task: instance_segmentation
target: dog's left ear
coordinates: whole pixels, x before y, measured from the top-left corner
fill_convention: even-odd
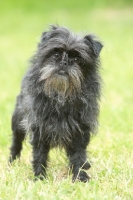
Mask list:
[[[85,43],[90,47],[88,48],[91,48],[95,56],[98,57],[103,46],[102,43],[96,40],[96,36],[89,34],[91,35],[86,35],[84,38]]]

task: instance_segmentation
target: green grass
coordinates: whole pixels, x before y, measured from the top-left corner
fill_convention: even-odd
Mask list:
[[[44,9],[34,3],[32,4],[26,2],[19,4],[15,1],[10,0],[8,4],[3,0],[0,12],[1,25],[0,32],[0,95],[0,165],[0,200],[41,200],[45,199],[54,200],[78,200],[102,200],[106,199],[111,200],[133,200],[133,136],[132,121],[133,111],[132,107],[133,97],[133,69],[132,65],[133,49],[133,28],[132,24],[133,20],[133,13],[131,8],[124,8],[120,9],[110,8],[100,8],[87,9],[86,6],[76,8],[73,4],[62,6],[58,2],[58,6],[53,2],[52,7],[47,3]],[[41,33],[50,23],[58,23],[69,27],[76,32],[95,33],[101,38],[105,46],[101,53],[101,57],[103,68],[101,72],[104,81],[103,96],[101,103],[100,124],[99,132],[92,140],[88,149],[88,155],[92,163],[92,167],[88,172],[92,177],[89,183],[86,184],[77,182],[73,184],[71,181],[71,175],[69,175],[68,162],[64,152],[60,153],[59,149],[50,151],[50,158],[48,172],[48,179],[43,181],[33,182],[33,174],[31,164],[32,157],[30,145],[26,141],[20,162],[16,161],[11,168],[7,164],[11,139],[11,134],[10,121],[14,106],[16,96],[19,92],[20,86],[20,82],[28,64],[28,60],[34,52]]]

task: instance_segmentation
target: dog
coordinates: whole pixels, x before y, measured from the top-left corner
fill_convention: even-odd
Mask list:
[[[88,170],[91,166],[87,159],[87,154],[86,149],[92,134],[96,133],[98,125],[99,106],[99,102],[101,94],[101,86],[102,80],[100,74],[100,52],[103,46],[96,36],[90,34],[83,36],[74,34],[66,28],[55,25],[51,25],[47,31],[42,33],[41,39],[38,45],[37,50],[30,62],[30,66],[22,81],[21,91],[17,98],[15,109],[12,118],[12,129],[13,135],[9,161],[11,163],[17,158],[19,158],[22,148],[22,144],[28,133],[30,134],[31,142],[33,149],[33,159],[32,163],[35,177],[42,179],[46,178],[46,172],[48,156],[50,149],[57,146],[65,149],[68,158],[70,163],[70,168],[73,175],[72,177],[72,181],[78,180],[86,183],[90,178],[85,170]]]

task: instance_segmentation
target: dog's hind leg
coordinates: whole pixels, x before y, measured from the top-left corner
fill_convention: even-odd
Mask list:
[[[22,111],[21,113],[17,107],[12,117],[12,130],[13,134],[12,139],[12,144],[10,150],[10,156],[9,161],[10,163],[14,161],[15,159],[20,157],[20,153],[22,149],[22,143],[25,137],[26,133],[26,131],[22,128],[21,123],[23,119],[23,116]]]

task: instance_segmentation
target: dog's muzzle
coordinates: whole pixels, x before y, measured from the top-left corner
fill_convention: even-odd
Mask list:
[[[60,66],[63,67],[68,67],[68,54],[65,52],[63,52],[62,59],[60,62]]]
[[[68,75],[68,70],[67,72],[68,68],[68,54],[65,52],[63,52],[62,59],[60,62],[61,69],[60,69],[58,73],[61,75]]]

